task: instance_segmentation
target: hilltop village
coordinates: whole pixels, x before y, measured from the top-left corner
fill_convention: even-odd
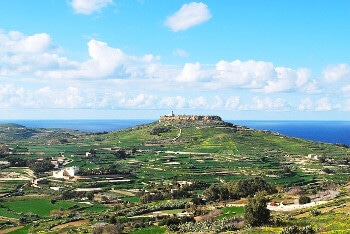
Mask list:
[[[0,126],[0,233],[18,230],[27,233],[77,233],[209,233],[311,233],[333,231],[344,231],[350,229],[349,220],[350,203],[349,199],[350,149],[345,145],[332,145],[284,136],[278,133],[256,130],[223,121],[219,116],[177,115],[173,113],[160,117],[158,121],[112,132],[88,133],[65,129],[39,129],[11,124]]]

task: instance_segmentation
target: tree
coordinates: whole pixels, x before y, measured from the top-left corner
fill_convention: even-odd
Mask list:
[[[214,201],[220,201],[225,200],[229,198],[229,192],[226,187],[225,187],[221,185],[216,184],[212,184],[210,187],[203,191],[203,196],[205,196],[207,200]]]
[[[247,225],[254,226],[261,226],[268,223],[270,219],[270,211],[267,207],[267,200],[261,193],[257,193],[254,197],[248,197],[248,203],[245,208],[244,219],[245,217],[245,222]]]
[[[54,167],[54,166],[49,159],[44,159],[46,160],[36,161],[34,162],[29,165],[29,168],[35,172],[36,173],[41,173],[49,171],[55,168]]]
[[[230,195],[230,197],[234,199],[238,199],[243,197],[254,196],[254,194],[260,191],[265,191],[269,194],[271,194],[277,192],[277,190],[270,184],[260,177],[253,177],[255,178],[248,179],[244,179],[236,181],[231,181],[226,184],[227,189],[228,188]]]
[[[299,197],[299,204],[306,204],[311,202],[311,198],[307,196],[302,195],[302,196]]]
[[[117,158],[120,159],[125,159],[127,158],[127,154],[125,150],[121,149],[116,151],[112,154]]]

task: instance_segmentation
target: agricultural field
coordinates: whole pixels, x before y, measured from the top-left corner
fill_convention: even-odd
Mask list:
[[[108,133],[86,133],[72,130],[48,129],[31,129],[24,126],[8,124],[0,127],[0,233],[36,233],[40,232],[57,233],[165,233],[209,231],[215,232],[264,233],[280,233],[310,225],[310,229],[319,233],[346,232],[350,231],[350,199],[349,195],[350,151],[349,146],[328,144],[284,136],[278,133],[256,130],[224,122],[217,118],[188,120],[164,120]],[[260,225],[247,225],[246,208],[250,200],[246,198],[257,193],[263,194],[270,214],[269,221]],[[311,199],[305,204],[299,204],[298,200],[302,195]],[[254,188],[241,187],[250,183]]]

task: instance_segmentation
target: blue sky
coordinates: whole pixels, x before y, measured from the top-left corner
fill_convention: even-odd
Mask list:
[[[188,114],[219,115],[225,119],[281,119],[348,120],[350,116],[350,1],[346,0],[291,1],[283,0],[212,0],[197,2],[172,0],[0,0],[0,101],[1,119],[126,119],[155,119],[173,110],[177,114]]]

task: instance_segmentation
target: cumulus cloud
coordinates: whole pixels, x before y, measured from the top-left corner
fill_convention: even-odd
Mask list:
[[[193,3],[185,4],[176,12],[173,15],[169,16],[165,22],[165,25],[175,32],[188,29],[189,28],[198,25],[207,21],[211,18],[211,14],[209,9],[207,5],[201,2],[197,3],[198,2],[191,2]]]
[[[183,68],[179,75],[176,78],[177,81],[190,83],[195,84],[195,82],[199,82],[206,81],[210,80],[210,78],[213,74],[213,71],[209,70],[202,70],[201,68],[201,64],[198,62],[194,63],[186,63]]]
[[[82,14],[89,15],[107,6],[108,5],[113,3],[113,0],[72,0],[71,4],[74,10],[77,14]]]
[[[41,33],[35,34],[31,36],[26,36],[21,33],[17,31],[12,31],[7,34],[0,34],[0,53],[21,53],[30,54],[41,53],[47,50],[52,44],[52,40],[49,35],[45,33]]]
[[[308,97],[307,98],[303,98],[300,102],[299,107],[298,105],[298,110],[304,111],[313,110],[314,106],[314,104],[312,100]]]
[[[280,98],[273,99],[269,97],[261,98],[254,96],[251,103],[245,104],[240,106],[240,109],[245,110],[263,110],[274,111],[285,110],[287,106],[286,107],[286,103],[284,99]]]
[[[160,107],[164,108],[164,107],[168,108],[172,108],[174,107],[179,109],[184,108],[187,106],[186,102],[186,98],[182,96],[176,96],[174,97],[163,97],[160,102]]]
[[[275,67],[271,62],[249,60],[245,61],[235,60],[231,62],[221,60],[216,65],[216,69],[217,73],[214,78],[216,82],[222,84],[221,86],[241,88],[247,88],[267,93],[282,92],[289,91],[297,89],[301,89],[308,85],[308,81],[311,73],[309,69],[301,68],[296,70],[284,67]]]
[[[205,97],[201,96],[199,97],[193,98],[189,100],[189,107],[192,108],[196,109],[197,108],[206,108],[208,107],[208,103]]]
[[[186,63],[182,66],[163,64],[160,57],[152,54],[146,54],[138,56],[129,54],[118,48],[110,46],[105,42],[92,39],[87,44],[87,53],[89,58],[84,61],[73,61],[61,55],[64,50],[58,50],[51,37],[45,33],[26,35],[16,31],[5,33],[0,30],[0,108],[89,108],[112,109],[135,109],[142,108],[153,109],[157,108],[174,109],[191,108],[213,110],[246,110],[277,111],[294,109],[301,111],[326,111],[338,109],[350,110],[345,102],[343,97],[349,97],[350,85],[347,78],[350,77],[350,65],[342,64],[327,67],[323,72],[323,79],[311,78],[311,70],[304,68],[293,69],[286,67],[277,67],[271,62],[250,60],[246,61],[237,60],[229,61],[222,60],[214,64]],[[300,97],[301,101],[289,100],[296,92]],[[327,98],[316,99],[313,94],[320,94]],[[185,51],[178,49],[177,56],[185,55]],[[258,92],[265,97],[254,97]],[[339,97],[331,96],[336,91]],[[278,99],[272,93],[278,93]],[[301,96],[306,94],[310,97]]]
[[[123,106],[126,107],[131,107],[136,108],[134,107],[141,108],[150,108],[155,106],[155,101],[158,99],[156,95],[152,95],[143,93],[141,93],[134,97],[124,98],[118,102]]]
[[[46,87],[40,88],[36,90],[31,90],[23,87],[19,87],[14,85],[7,85],[3,86],[0,86],[0,108],[9,108],[13,107],[28,108],[78,108],[83,106],[85,98],[84,95],[82,95],[77,87],[68,87],[64,89],[59,90],[55,90],[50,87]]]
[[[322,98],[316,101],[316,111],[327,111],[332,110],[332,106],[328,98],[327,97],[323,97],[325,98]]]
[[[273,75],[273,64],[268,62],[258,61],[248,60],[250,61],[243,62],[239,60],[235,60],[231,62],[226,62],[228,61],[220,60],[216,65],[217,74],[215,78],[220,82],[223,82],[225,85],[232,86],[255,88],[259,88],[264,85],[269,78]]]
[[[289,91],[294,89],[299,88],[305,84],[308,80],[310,75],[310,73],[308,69],[302,69],[294,70],[289,68],[281,67],[277,67],[274,69],[276,73],[275,79],[270,79],[267,83],[267,84],[263,89],[264,92],[269,93],[278,92]]]
[[[88,43],[88,49],[91,60],[88,61],[82,64],[81,71],[85,71],[88,73],[84,76],[105,76],[113,73],[115,69],[124,63],[129,59],[127,55],[123,53],[120,49],[108,47],[107,43],[95,40],[90,40]]]
[[[0,32],[0,61],[2,65],[0,68],[0,76],[16,76],[28,74],[40,77],[51,78],[95,78],[106,77],[113,74],[122,77],[150,76],[159,74],[161,67],[158,62],[159,57],[151,54],[147,54],[139,57],[126,54],[118,48],[109,47],[107,43],[92,39],[87,44],[88,52],[90,59],[83,62],[72,61],[57,54],[51,38],[47,33],[37,34],[28,36],[24,35],[19,32],[10,32],[6,34]]]
[[[335,82],[344,78],[350,78],[350,65],[344,63],[336,65],[330,66],[329,66],[325,69],[323,71],[324,80],[327,82]]]
[[[201,76],[200,64],[198,62],[194,64],[190,63],[187,63],[185,64],[181,73],[178,77],[177,79],[180,81],[190,82],[197,81]]]
[[[38,68],[47,67],[51,67],[55,66],[53,59],[55,49],[53,45],[51,37],[48,34],[44,33],[35,34],[30,36],[27,36],[17,31],[12,31],[6,34],[0,31],[0,61],[1,65],[0,70],[0,75],[5,76],[5,75],[10,76],[18,75],[19,74],[35,72]]]
[[[225,108],[229,110],[234,110],[238,108],[240,103],[240,97],[238,96],[234,96],[232,97],[228,97],[230,98],[226,99]]]

